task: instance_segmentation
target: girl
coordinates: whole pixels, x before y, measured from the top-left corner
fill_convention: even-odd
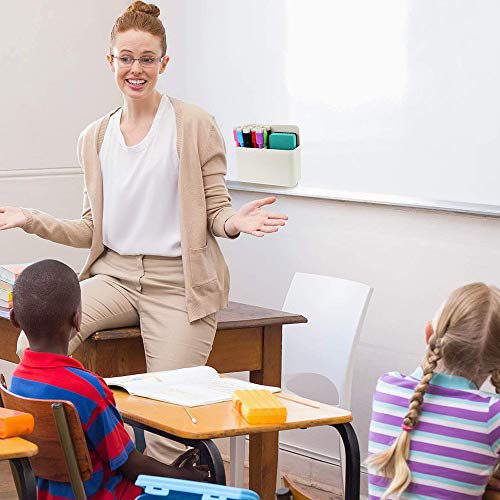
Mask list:
[[[148,371],[159,371],[206,364],[216,330],[216,312],[227,305],[229,286],[228,270],[215,237],[235,238],[242,232],[259,237],[276,231],[285,224],[286,215],[266,212],[261,207],[275,202],[275,198],[267,198],[248,203],[237,211],[233,209],[224,181],[226,169],[224,143],[213,117],[199,108],[161,94],[156,89],[158,78],[165,70],[169,61],[165,32],[158,7],[139,1],[134,3],[116,21],[111,32],[110,49],[107,59],[117,85],[123,96],[123,106],[88,126],[82,133],[78,142],[78,157],[84,172],[85,185],[83,214],[80,220],[58,219],[34,209],[7,207],[0,209],[0,230],[21,227],[25,231],[62,244],[91,249],[80,275],[83,313],[81,332],[69,345],[70,354],[94,331],[140,324]],[[158,440],[148,440],[148,454],[165,461],[171,458],[161,447]],[[21,334],[17,350],[20,356],[27,346],[26,336]]]
[[[371,499],[401,498],[480,499],[484,493],[500,450],[500,396],[479,389],[488,377],[500,393],[500,290],[478,282],[455,290],[433,320],[426,325],[425,332],[428,349],[422,366],[408,377],[394,372],[384,376],[379,380],[374,397],[373,410],[369,441],[369,493]]]

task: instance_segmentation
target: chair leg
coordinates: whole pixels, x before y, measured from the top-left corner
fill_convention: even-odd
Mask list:
[[[212,440],[201,440],[193,444],[200,452],[200,463],[209,465],[211,478],[213,483],[221,485],[226,485],[224,464],[218,448]]]
[[[19,499],[22,500],[37,500],[37,492],[35,476],[30,464],[29,459],[25,458],[18,458],[9,460],[10,465]]]
[[[236,487],[242,488],[244,483],[244,469],[245,447],[246,441],[245,436],[230,437],[230,485]]]
[[[140,429],[136,427],[132,427],[134,434],[135,442],[135,446],[138,451],[142,453],[144,453],[144,452],[146,448],[145,435],[144,430]]]
[[[360,496],[360,454],[358,441],[354,430],[350,423],[344,424],[336,424],[332,425],[339,433],[343,441],[346,457],[345,478],[346,476],[344,500],[359,500]]]
[[[182,438],[154,428],[142,423],[123,417],[124,422],[135,428],[141,429],[183,444],[189,447],[193,447],[200,450],[200,463],[209,465],[212,481],[217,484],[226,485],[224,464],[218,448],[212,440],[197,440]]]

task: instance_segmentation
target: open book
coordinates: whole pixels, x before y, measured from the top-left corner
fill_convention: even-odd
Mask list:
[[[109,378],[104,379],[108,386],[117,386],[123,388],[131,395],[144,397],[170,403],[191,407],[231,400],[233,391],[237,389],[267,389],[273,392],[280,392],[280,388],[259,385],[231,378],[221,378],[216,370],[207,366],[199,366],[168,371]]]

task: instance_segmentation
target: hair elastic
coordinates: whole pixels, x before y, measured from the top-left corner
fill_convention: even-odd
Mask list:
[[[411,432],[414,428],[414,427],[406,425],[407,424],[402,424],[401,427],[404,431]]]

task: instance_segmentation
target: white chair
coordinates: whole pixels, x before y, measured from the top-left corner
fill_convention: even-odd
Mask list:
[[[302,314],[308,319],[308,323],[284,327],[283,352],[282,387],[292,393],[328,404],[337,404],[346,409],[350,409],[353,368],[353,352],[360,335],[368,304],[372,293],[372,288],[362,283],[326,276],[301,273],[295,273],[284,303],[283,310]],[[320,458],[342,459],[342,454],[335,456],[340,448],[334,429],[324,428],[313,428],[305,430],[280,432],[280,447],[304,455]],[[244,438],[231,438],[231,484],[241,487],[243,480],[243,467],[245,444]]]

